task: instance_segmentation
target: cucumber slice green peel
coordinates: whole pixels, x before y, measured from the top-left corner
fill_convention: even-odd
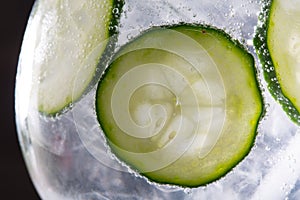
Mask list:
[[[253,58],[237,41],[233,41],[225,32],[209,26],[181,24],[172,26],[152,28],[121,48],[116,55],[99,82],[96,97],[96,111],[99,123],[107,139],[108,144],[117,157],[139,173],[151,180],[158,183],[177,185],[184,187],[196,187],[207,184],[220,178],[228,172],[247,155],[253,145],[259,120],[262,114],[263,102],[256,78]]]
[[[289,1],[277,0],[264,0],[262,10],[259,16],[260,24],[257,28],[256,34],[254,38],[254,44],[264,72],[264,77],[267,83],[268,88],[271,94],[280,104],[291,120],[297,124],[300,125],[300,69],[300,61],[299,57],[300,53],[299,49],[300,41],[300,3],[293,0]]]
[[[74,1],[70,0],[53,0],[51,1],[39,0],[35,4],[24,39],[22,57],[31,57],[29,62],[27,58],[20,61],[27,60],[20,65],[32,66],[33,76],[33,96],[37,96],[37,108],[42,114],[49,115],[55,115],[59,114],[76,101],[87,91],[92,83],[97,84],[97,74],[99,79],[100,73],[95,69],[103,68],[114,48],[114,42],[111,38],[118,32],[115,28],[118,22],[123,4],[122,0],[94,1],[78,0]]]

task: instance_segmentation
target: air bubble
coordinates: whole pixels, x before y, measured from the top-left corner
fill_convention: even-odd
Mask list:
[[[272,149],[268,146],[266,146],[265,149],[266,151],[270,151]]]
[[[253,40],[251,39],[249,39],[246,41],[247,45],[252,46],[253,46]]]
[[[192,190],[188,188],[185,188],[183,191],[187,194],[189,195],[192,194]]]
[[[114,8],[112,11],[113,14],[119,14],[119,9],[118,8]]]

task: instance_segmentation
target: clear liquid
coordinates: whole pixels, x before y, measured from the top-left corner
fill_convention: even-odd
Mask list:
[[[16,101],[16,108],[19,137],[30,174],[39,193],[43,199],[200,199],[300,199],[300,148],[296,148],[300,141],[300,132],[298,127],[291,122],[281,108],[271,97],[262,78],[262,70],[251,42],[257,22],[257,15],[260,10],[259,1],[218,0],[205,0],[200,2],[196,0],[181,1],[177,0],[167,0],[163,1],[155,0],[140,1],[136,0],[127,0],[121,18],[117,47],[121,46],[149,27],[174,24],[181,22],[192,23],[202,23],[221,28],[245,45],[255,58],[258,70],[258,78],[264,91],[264,99],[267,106],[267,114],[260,123],[255,145],[248,156],[230,172],[219,180],[204,187],[189,189],[166,185],[160,185],[152,182],[139,175],[115,158],[108,148],[96,117],[95,108],[95,99],[96,85],[91,85],[92,90],[61,115],[53,118],[42,116],[36,110],[36,101],[26,98],[30,93],[30,85],[28,80],[26,87],[22,82],[32,75],[27,67],[20,65],[17,78]]]

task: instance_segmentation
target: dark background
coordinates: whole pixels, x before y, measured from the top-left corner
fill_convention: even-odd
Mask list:
[[[1,40],[0,45],[1,72],[0,85],[1,88],[0,93],[0,106],[1,110],[0,119],[1,126],[0,153],[1,158],[0,165],[0,187],[1,195],[0,199],[21,199],[32,200],[39,199],[38,196],[30,179],[24,163],[18,142],[15,125],[14,116],[14,86],[16,72],[16,68],[22,40],[28,17],[34,0],[9,0],[7,1],[1,1],[1,5],[0,18],[1,22],[0,35]]]

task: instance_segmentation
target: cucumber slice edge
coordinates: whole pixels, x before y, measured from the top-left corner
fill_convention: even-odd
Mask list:
[[[260,22],[255,31],[255,35],[253,41],[254,46],[256,50],[257,55],[261,63],[261,66],[263,70],[264,79],[266,80],[268,90],[272,96],[281,106],[284,111],[287,115],[295,124],[300,125],[300,111],[297,110],[291,100],[286,96],[282,90],[279,82],[277,76],[276,71],[272,57],[271,57],[267,40],[268,34],[268,29],[270,21],[270,17],[272,10],[273,0],[262,0],[262,8],[259,14],[259,19],[258,17],[259,22]]]

